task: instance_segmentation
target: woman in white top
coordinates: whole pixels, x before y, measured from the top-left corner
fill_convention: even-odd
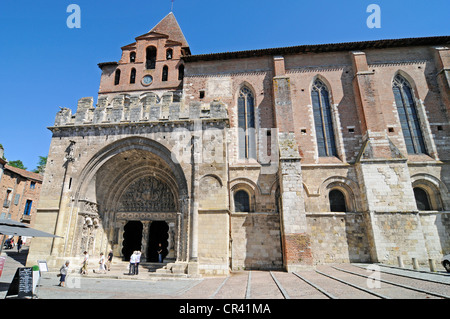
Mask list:
[[[134,275],[135,273],[136,256],[136,252],[133,252],[130,257],[129,274],[130,275]]]
[[[135,269],[134,274],[137,275],[138,275],[139,271],[139,265],[141,256],[141,252],[139,251],[135,251],[135,256],[136,254],[135,261]]]
[[[59,286],[65,287],[65,280],[68,273],[69,265],[70,262],[68,261],[66,261],[64,265],[60,268],[60,272],[59,277],[60,275],[60,281]]]
[[[103,254],[104,253],[100,253],[99,268],[99,272],[105,272],[105,258]]]

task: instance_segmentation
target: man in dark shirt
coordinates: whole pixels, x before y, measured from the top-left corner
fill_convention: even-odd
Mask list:
[[[110,251],[107,258],[106,266],[108,271],[110,271],[111,267],[111,265],[113,257],[113,252],[111,249]]]

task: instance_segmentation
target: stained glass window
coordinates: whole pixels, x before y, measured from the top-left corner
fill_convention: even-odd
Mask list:
[[[418,116],[412,89],[410,85],[406,79],[400,75],[394,77],[393,87],[393,91],[401,126],[408,154],[413,154],[426,153],[426,150]]]
[[[255,130],[254,101],[254,97],[252,91],[246,87],[243,87],[240,91],[238,102],[238,108],[239,148],[239,158],[256,158],[256,141]]]
[[[314,119],[316,134],[316,138],[319,156],[323,157],[328,156],[337,156],[333,127],[331,109],[328,90],[324,83],[318,79],[314,83],[311,94],[312,99]]]

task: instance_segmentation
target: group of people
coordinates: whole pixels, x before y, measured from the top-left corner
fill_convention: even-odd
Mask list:
[[[100,253],[100,258],[98,262],[99,265],[98,272],[102,273],[106,273],[106,271],[110,271],[113,257],[113,252],[111,249],[105,262],[104,253]],[[68,273],[70,261],[66,261],[64,265],[61,266],[60,271],[57,277],[60,277],[60,281],[59,286],[64,287],[66,277]],[[80,273],[83,275],[88,273],[89,255],[87,251],[84,251],[83,255],[83,260],[81,264]],[[94,269],[93,272],[97,272]]]
[[[141,252],[138,250],[137,250],[133,252],[130,257],[129,270],[129,275],[138,275],[139,271],[139,265],[141,256]]]
[[[102,273],[106,273],[106,271],[110,271],[113,257],[113,252],[111,249],[106,260],[105,259],[103,252],[100,253],[100,257],[98,262],[99,266],[97,272]],[[87,274],[87,268],[89,257],[87,251],[84,251],[84,258],[82,263],[81,274]],[[92,272],[96,272],[95,268]]]
[[[129,270],[128,275],[139,275],[139,267],[141,256],[141,251],[137,250],[132,253],[130,257]],[[99,265],[98,272],[101,273],[106,273],[106,271],[110,271],[113,257],[113,251],[111,250],[108,255],[106,261],[104,255],[101,251],[100,256],[98,263]],[[66,261],[64,265],[63,264],[58,275],[60,278],[60,282],[59,286],[65,287],[65,280],[68,273],[70,261]],[[88,273],[89,255],[87,251],[84,251],[83,255],[84,255],[81,265],[80,273],[83,275]],[[163,250],[160,243],[157,251],[158,255],[158,261],[161,263],[163,260]],[[97,272],[94,269],[93,272]]]
[[[21,250],[23,243],[22,238],[23,237],[19,236],[16,244],[14,241],[14,237],[8,238],[4,243],[5,248],[7,249],[11,249],[15,247],[16,245],[18,253],[20,253],[20,248]]]

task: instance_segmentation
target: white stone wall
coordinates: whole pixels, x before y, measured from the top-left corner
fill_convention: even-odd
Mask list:
[[[358,168],[360,169],[359,180],[360,185],[363,189],[362,193],[364,193],[366,198],[365,204],[367,211],[388,212],[408,212],[417,210],[408,168],[404,162],[388,162],[380,160],[369,164],[365,163],[361,163]]]

